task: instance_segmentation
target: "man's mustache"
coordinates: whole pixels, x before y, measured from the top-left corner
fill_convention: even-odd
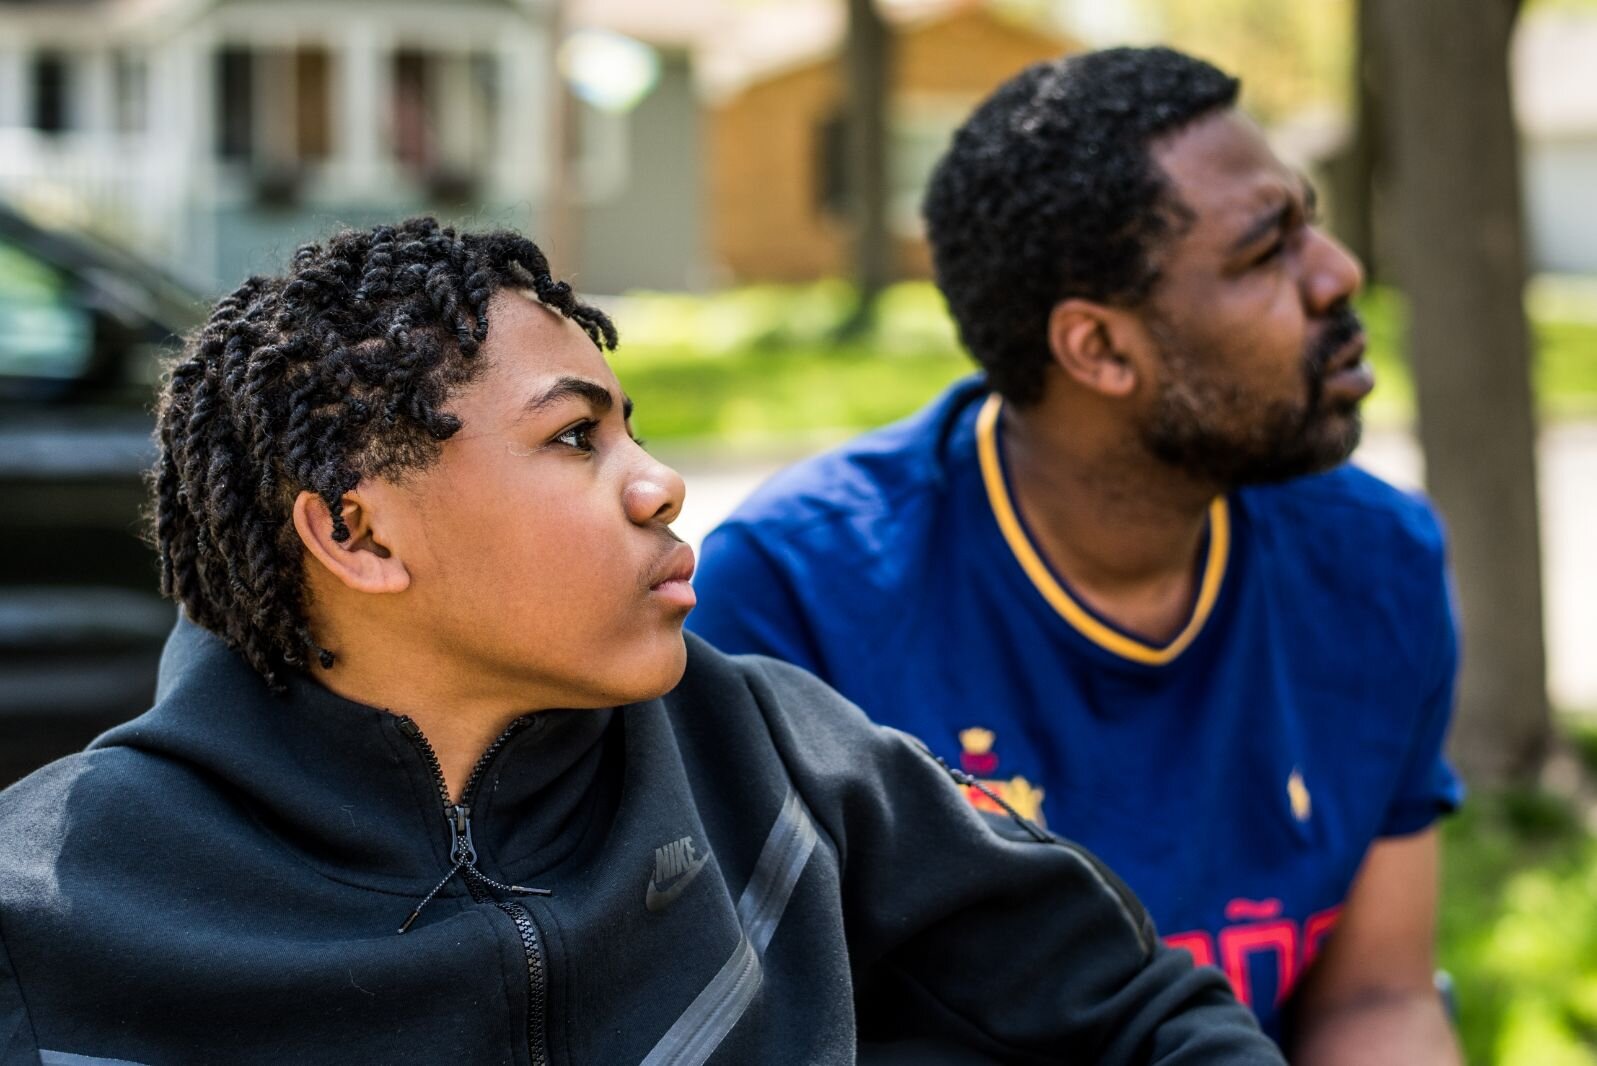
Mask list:
[[[1347,304],[1342,304],[1330,313],[1320,335],[1312,344],[1308,352],[1309,368],[1316,377],[1322,374],[1332,358],[1348,344],[1365,331],[1363,322],[1356,312]]]

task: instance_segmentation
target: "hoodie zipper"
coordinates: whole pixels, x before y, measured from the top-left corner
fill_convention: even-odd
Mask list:
[[[550,890],[502,884],[477,870],[477,856],[471,834],[470,803],[484,769],[508,740],[531,721],[526,717],[515,720],[486,749],[473,767],[459,804],[452,803],[437,755],[417,724],[407,716],[398,716],[400,730],[413,741],[429,766],[438,787],[450,836],[451,872],[421,901],[399,929],[400,934],[408,930],[423,908],[458,873],[463,873],[469,895],[477,903],[491,902],[513,920],[521,940],[527,968],[528,1018],[527,1037],[531,1066],[547,1066],[548,1059],[543,1022],[547,995],[546,969],[537,926],[528,910],[519,903],[495,899],[487,890],[488,886],[510,894],[551,896]]]

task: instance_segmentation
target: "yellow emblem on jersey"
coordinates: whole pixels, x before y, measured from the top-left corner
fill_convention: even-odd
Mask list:
[[[1044,790],[1031,784],[1025,777],[1017,775],[1004,780],[993,776],[998,769],[999,758],[993,750],[996,736],[992,730],[973,726],[957,733],[962,749],[960,760],[961,768],[976,778],[980,787],[970,785],[964,786],[967,798],[977,809],[1004,814],[1004,803],[1024,817],[1042,826],[1046,825],[1043,809]]]
[[[1300,823],[1308,821],[1312,814],[1312,798],[1299,769],[1294,768],[1289,776],[1287,783],[1287,792],[1293,815]]]
[[[990,755],[996,736],[993,731],[978,727],[972,727],[959,732],[958,737],[961,744],[963,754],[967,756],[986,756]],[[996,757],[993,764],[996,765]]]

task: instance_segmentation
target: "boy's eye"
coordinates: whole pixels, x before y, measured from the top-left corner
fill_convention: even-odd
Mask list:
[[[590,421],[584,421],[567,428],[554,438],[555,442],[560,443],[581,451],[591,451],[593,447],[591,437],[596,425]]]

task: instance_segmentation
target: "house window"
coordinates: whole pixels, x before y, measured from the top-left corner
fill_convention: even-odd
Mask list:
[[[894,232],[907,236],[920,236],[923,228],[920,208],[926,187],[936,165],[951,143],[953,133],[975,102],[960,101],[951,103],[933,102],[897,107],[891,122],[888,166],[889,182],[888,219]]]
[[[500,99],[497,61],[488,53],[440,52],[403,48],[394,56],[392,112],[394,158],[422,177],[431,180],[480,177],[492,152]]]
[[[400,162],[417,169],[429,169],[435,156],[433,119],[429,112],[429,103],[433,95],[430,85],[432,69],[428,56],[415,51],[399,51],[394,58],[393,102],[394,154]]]
[[[887,205],[889,224],[893,231],[904,236],[919,236],[923,232],[919,208],[932,172],[951,142],[952,134],[976,101],[959,98],[933,97],[894,102],[889,122],[887,153]],[[839,109],[817,125],[815,136],[815,193],[818,213],[846,222],[853,193],[849,168],[850,145],[846,110]]]
[[[293,49],[224,48],[217,53],[217,152],[222,159],[252,163],[269,168],[293,168],[302,163],[325,160],[332,155],[332,60],[327,48],[306,46]]]
[[[40,52],[34,56],[32,68],[33,108],[32,125],[38,131],[51,134],[60,134],[69,128],[70,65],[64,53]]]
[[[253,55],[249,50],[241,48],[224,48],[218,53],[216,69],[217,79],[217,154],[225,160],[248,161],[253,155],[254,112]]]
[[[848,217],[851,196],[848,157],[849,144],[847,114],[840,109],[818,123],[815,134],[815,176],[816,208],[819,213],[840,220]]]
[[[295,118],[297,156],[301,160],[327,160],[331,155],[332,137],[331,58],[328,50],[318,47],[301,47],[295,54],[296,109]]]

